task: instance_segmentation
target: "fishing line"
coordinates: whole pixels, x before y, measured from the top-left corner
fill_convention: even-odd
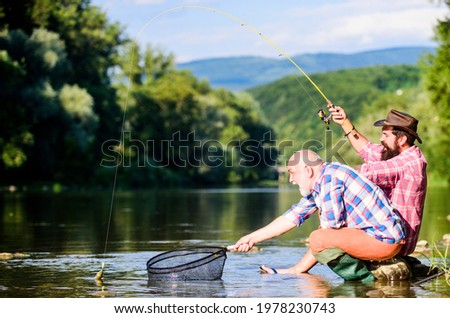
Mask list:
[[[290,71],[292,75],[308,96],[312,101],[319,109],[321,108],[320,105],[318,105],[316,101],[311,95],[304,85],[303,84],[299,78],[296,73],[292,72],[289,66],[285,60],[282,60],[285,67]]]
[[[177,6],[160,13],[151,18],[140,30],[136,38],[137,39],[140,35],[152,22],[161,17],[175,11],[186,9],[199,9],[217,13],[236,21],[242,26],[244,26],[259,36],[267,42],[280,53],[279,56],[284,56],[299,71],[303,74],[306,78],[328,103],[328,99],[319,87],[303,70],[292,58],[270,39],[251,25],[236,17],[226,12],[205,6]],[[118,173],[119,166],[121,162],[120,161],[116,164],[109,213],[104,249],[104,254],[106,254],[112,217]],[[121,140],[119,144],[119,149],[122,149],[123,145],[123,136],[125,124],[126,114],[128,106],[128,101],[132,82],[130,82],[129,88],[126,93],[125,98],[125,104],[121,126]],[[135,56],[135,48],[132,48],[131,53],[129,72],[130,78],[132,73],[133,63]],[[302,83],[297,79],[297,80],[313,101],[318,106],[306,90]],[[321,108],[319,111],[319,115],[323,121],[321,114],[325,114]],[[102,264],[101,275],[103,275],[104,262]]]
[[[319,87],[303,70],[290,56],[275,43],[269,38],[259,31],[254,27],[242,20],[224,11],[218,10],[210,7],[202,6],[178,6],[167,10],[155,16],[146,23],[141,30],[139,34],[150,24],[155,20],[162,16],[174,11],[185,9],[197,9],[206,10],[214,13],[218,13],[222,15],[238,22],[242,26],[246,27],[253,32],[261,37],[280,53],[283,56],[289,60],[308,80],[326,101],[329,100]]]

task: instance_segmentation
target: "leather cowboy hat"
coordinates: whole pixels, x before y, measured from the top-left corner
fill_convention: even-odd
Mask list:
[[[393,126],[398,129],[409,133],[417,139],[420,144],[422,141],[417,133],[418,120],[406,113],[394,110],[390,110],[386,118],[387,119],[380,120],[375,122],[373,126]]]

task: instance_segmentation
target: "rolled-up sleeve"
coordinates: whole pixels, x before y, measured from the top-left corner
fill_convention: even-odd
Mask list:
[[[286,218],[298,226],[305,222],[309,217],[317,211],[317,206],[311,194],[307,196],[302,198],[298,204],[291,205],[293,206],[283,214]]]

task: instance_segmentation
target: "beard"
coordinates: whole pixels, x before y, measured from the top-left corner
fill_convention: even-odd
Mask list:
[[[300,192],[303,197],[305,197],[311,193],[312,191],[310,188],[308,191],[308,189],[301,187],[299,187]]]
[[[301,185],[299,185],[299,190],[302,196],[305,197],[309,195],[312,191],[311,185],[310,187],[309,184],[309,180],[304,176],[301,181]]]
[[[400,154],[400,148],[396,141],[393,148],[390,148],[383,142],[380,143],[385,147],[381,153],[381,158],[383,161],[388,160]]]

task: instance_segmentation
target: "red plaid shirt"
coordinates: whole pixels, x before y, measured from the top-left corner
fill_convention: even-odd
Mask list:
[[[375,145],[368,142],[359,153],[360,157],[366,162],[361,167],[361,173],[380,187],[386,194],[395,208],[398,210],[405,224],[406,234],[406,242],[399,255],[408,255],[414,251],[418,238],[421,224],[427,185],[426,168],[427,162],[420,149],[416,146],[412,146],[395,157],[385,161],[381,160],[382,145]]]

